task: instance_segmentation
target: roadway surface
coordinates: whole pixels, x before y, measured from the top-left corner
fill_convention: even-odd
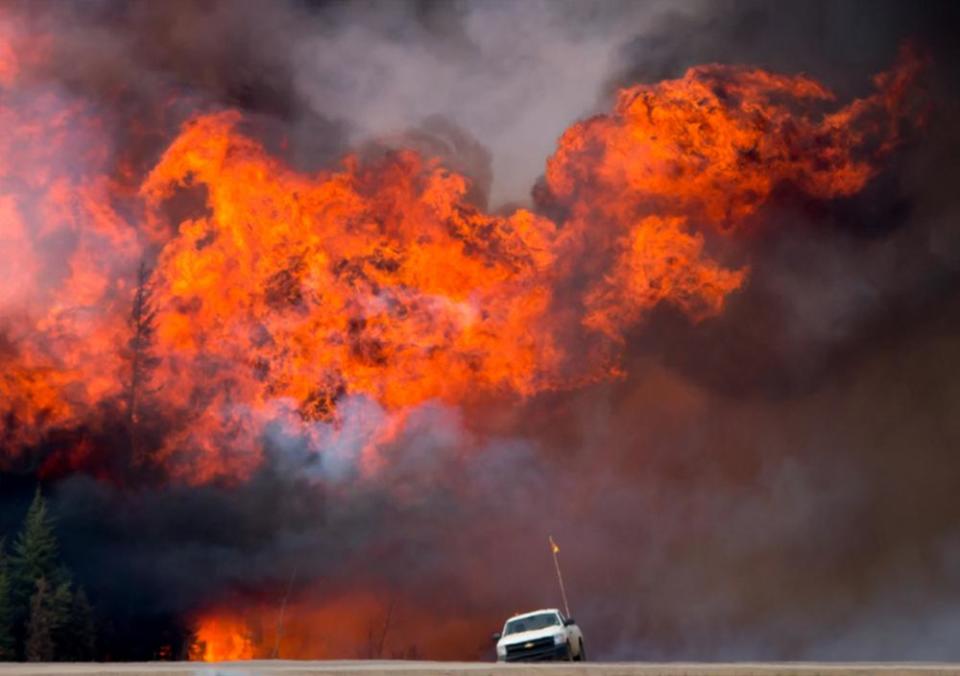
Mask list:
[[[179,663],[89,664],[20,664],[0,663],[0,676],[84,676],[310,676],[314,675],[367,676],[374,674],[398,674],[432,676],[484,675],[507,676],[542,673],[546,676],[866,676],[907,676],[960,675],[960,664],[917,663],[909,664],[875,663],[737,663],[728,664],[676,663],[663,664],[641,663],[533,664],[520,665],[510,664],[396,661],[290,661],[283,660],[216,663]]]

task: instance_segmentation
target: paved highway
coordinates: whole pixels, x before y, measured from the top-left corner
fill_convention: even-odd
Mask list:
[[[660,664],[642,663],[612,663],[503,665],[487,663],[422,662],[404,661],[282,661],[221,662],[217,664],[191,663],[79,664],[18,664],[0,663],[0,676],[188,676],[310,676],[314,675],[367,676],[374,674],[402,674],[432,676],[482,675],[505,676],[542,673],[548,676],[869,676],[926,676],[954,674],[960,675],[960,664],[917,663],[913,664],[871,663],[747,663],[725,664],[679,663]]]

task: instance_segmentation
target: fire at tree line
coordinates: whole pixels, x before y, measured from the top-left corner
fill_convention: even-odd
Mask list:
[[[20,532],[8,547],[9,534],[0,536],[0,659],[7,661],[85,661],[110,656],[98,648],[98,629],[94,610],[83,587],[75,583],[71,571],[60,558],[54,523],[39,487],[26,514]],[[147,268],[141,263],[130,319],[131,334],[127,356],[130,363],[130,380],[126,389],[129,441],[133,457],[138,457],[137,418],[140,390],[153,360],[148,353],[154,313],[150,303]],[[162,653],[143,657],[163,657]],[[184,645],[194,645],[195,641],[187,641]]]
[[[109,660],[113,654],[103,634],[104,627],[109,632],[109,619],[99,617],[82,586],[76,582],[70,569],[61,558],[55,528],[56,522],[48,509],[46,501],[38,488],[17,534],[0,536],[0,660],[37,662]],[[142,659],[201,659],[205,648],[188,628],[183,628],[178,645],[183,646],[182,655],[176,655],[169,644],[155,652],[141,655]]]
[[[19,530],[0,534],[0,661],[28,661],[32,662],[114,660],[209,660],[208,646],[191,621],[162,613],[130,626],[121,627],[129,618],[108,618],[94,606],[61,556],[56,533],[56,521],[38,485]],[[144,410],[150,408],[153,371],[159,361],[154,354],[156,310],[150,269],[144,260],[138,266],[128,322],[128,336],[125,347],[120,350],[128,372],[121,393],[125,414],[119,419],[118,442],[127,448],[125,470],[136,474],[145,468],[158,469],[150,462],[152,450],[141,440],[140,426]],[[394,609],[392,600],[381,617],[375,618],[368,629],[366,641],[356,656],[375,659],[386,656],[385,643]],[[391,658],[417,659],[421,656],[416,645],[388,653]]]
[[[0,533],[0,661],[86,661],[112,658],[111,642],[102,634],[110,632],[110,619],[98,617],[82,585],[77,583],[71,570],[61,558],[55,528],[56,522],[38,485],[18,533]],[[125,356],[129,364],[129,379],[124,392],[127,414],[125,424],[132,459],[143,461],[138,442],[138,418],[144,386],[149,380],[149,372],[156,361],[150,353],[154,313],[151,301],[148,269],[142,263],[137,273],[137,282],[130,317],[130,335]],[[204,648],[189,627],[179,626],[175,628],[176,639],[162,645],[126,646],[122,657],[130,659],[201,659]],[[122,636],[117,636],[120,643],[126,643]]]

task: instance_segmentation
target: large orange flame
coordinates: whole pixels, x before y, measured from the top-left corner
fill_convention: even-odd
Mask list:
[[[698,320],[721,312],[726,297],[743,284],[747,269],[727,269],[705,254],[703,234],[729,234],[743,228],[780,184],[789,183],[819,199],[857,193],[878,170],[877,160],[896,144],[911,82],[923,63],[915,53],[905,48],[897,69],[874,78],[878,92],[829,114],[822,107],[835,96],[809,77],[776,75],[757,69],[714,65],[691,68],[681,79],[621,89],[614,112],[575,124],[562,136],[556,153],[547,162],[546,180],[554,199],[569,206],[571,215],[563,234],[576,258],[594,256],[613,268],[595,270],[593,287],[587,291],[584,324],[616,337],[660,301],[674,303]],[[613,263],[602,255],[613,250]]]
[[[895,145],[918,60],[907,54],[896,69],[876,78],[877,93],[831,111],[834,95],[811,78],[715,65],[692,68],[680,79],[622,89],[613,112],[574,124],[562,137],[546,168],[546,193],[561,215],[556,221],[526,209],[491,214],[468,201],[469,179],[411,151],[345,158],[338,168],[312,176],[296,172],[245,132],[240,113],[222,112],[192,117],[134,190],[129,189],[133,171],[110,152],[111,129],[88,106],[21,79],[15,54],[0,50],[0,318],[0,404],[5,454],[12,458],[54,429],[74,428],[106,409],[126,413],[136,426],[135,402],[145,400],[169,423],[154,459],[169,475],[193,482],[245,477],[261,463],[263,425],[280,419],[310,437],[337,423],[341,401],[348,397],[366,397],[402,421],[402,412],[430,399],[456,403],[493,395],[525,396],[615,372],[607,359],[619,341],[659,303],[673,304],[696,322],[716,315],[747,279],[750,263],[720,243],[751,225],[779,184],[790,184],[818,199],[854,194],[878,171],[878,160]],[[152,262],[151,303],[150,359],[132,376],[131,338],[130,309],[137,291],[136,270],[144,257]],[[47,467],[81,464],[92,455],[87,445],[82,452],[66,448]],[[386,423],[371,443],[391,436],[396,428]],[[142,392],[139,398],[126,395],[133,377]]]

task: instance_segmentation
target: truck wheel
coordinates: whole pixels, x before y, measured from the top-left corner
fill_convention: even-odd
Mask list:
[[[581,662],[586,661],[586,656],[584,647],[582,639],[579,643],[579,651],[576,660]]]

